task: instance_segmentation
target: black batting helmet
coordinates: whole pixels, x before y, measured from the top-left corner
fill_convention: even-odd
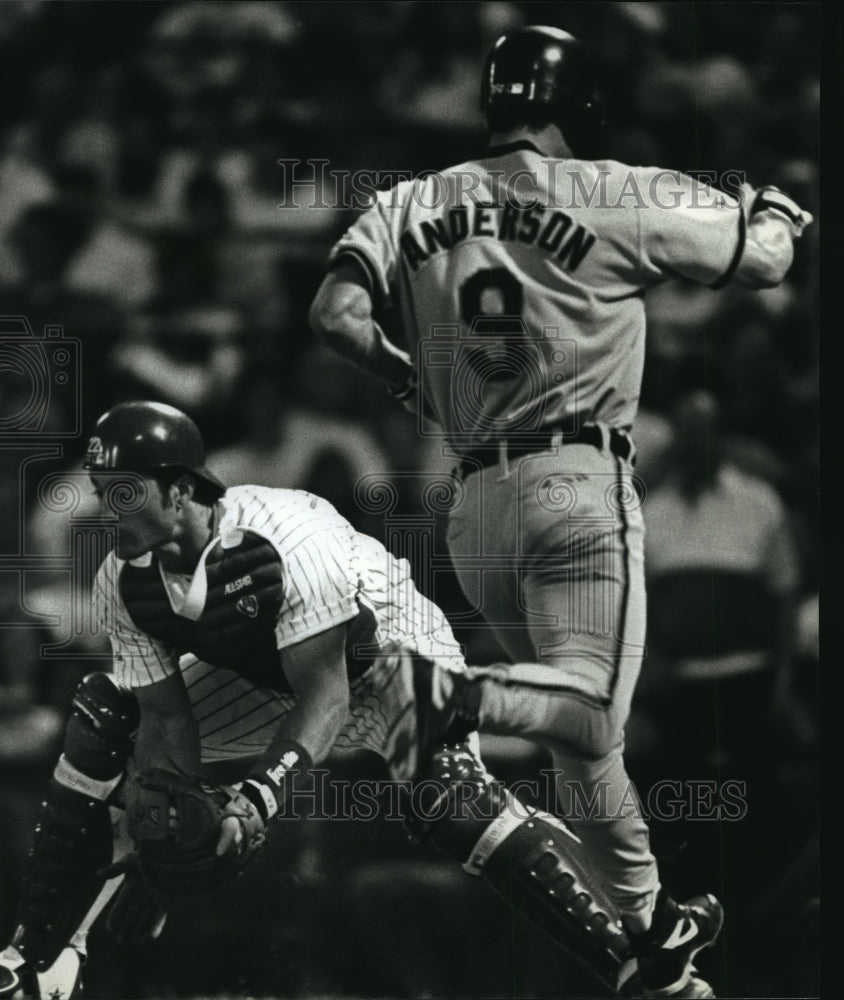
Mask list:
[[[488,56],[482,84],[481,107],[492,130],[500,130],[524,123],[531,124],[552,123],[558,125],[575,153],[594,146],[603,124],[603,108],[598,92],[598,81],[592,58],[586,46],[573,36],[561,29],[545,26],[528,26],[511,31],[498,39]]]
[[[83,467],[92,472],[113,470],[120,471],[149,472],[170,468],[180,468],[191,472],[224,492],[225,487],[219,479],[206,468],[204,443],[196,424],[186,414],[169,405],[146,401],[132,401],[116,405],[99,418],[89,441]]]

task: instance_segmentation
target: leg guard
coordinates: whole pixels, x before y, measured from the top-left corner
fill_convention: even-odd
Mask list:
[[[137,726],[138,710],[134,697],[120,692],[105,673],[93,673],[83,680],[74,696],[73,713],[66,730],[64,751],[55,769],[36,828],[23,888],[20,921],[12,943],[35,970],[42,971],[52,966],[94,902],[105,882],[98,872],[111,862],[112,842],[111,818],[106,800],[120,782],[131,747],[131,735]]]
[[[158,938],[164,928],[172,898],[156,892],[138,873],[129,872],[120,889],[108,914],[107,927],[117,942],[122,945],[139,946],[150,942]]]
[[[448,856],[458,861],[469,874],[482,877],[497,894],[588,967],[614,991],[618,992],[636,970],[629,941],[616,914],[609,914],[596,905],[588,873],[578,860],[579,842],[560,820],[520,803],[500,783],[495,782],[465,745],[445,747],[433,757],[429,786],[431,793],[424,805],[423,833]],[[418,816],[408,822],[415,833],[420,830]]]
[[[86,676],[78,687],[73,700],[73,712],[68,724],[65,739],[65,756],[76,770],[96,781],[108,782],[122,774],[131,749],[131,737],[139,724],[139,710],[134,695],[119,691],[108,674],[96,672]]]

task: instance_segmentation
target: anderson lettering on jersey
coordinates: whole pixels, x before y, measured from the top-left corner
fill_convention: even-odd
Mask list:
[[[593,422],[629,431],[636,416],[645,352],[644,291],[678,275],[715,287],[729,276],[744,242],[741,201],[688,175],[653,167],[635,167],[618,162],[548,158],[526,140],[489,150],[485,156],[383,191],[334,246],[329,263],[353,259],[368,279],[376,315],[383,306],[399,307],[401,344],[416,364],[420,387],[437,419],[429,433],[444,436],[452,449],[464,455],[501,437]]]
[[[522,206],[508,202],[501,205],[476,205],[451,208],[442,216],[412,224],[402,234],[400,240],[401,251],[408,265],[415,271],[420,264],[438,252],[451,250],[470,235],[477,237],[491,237],[500,241],[533,244],[551,255],[571,273],[576,270],[596,240],[596,234],[582,225],[576,224],[570,216],[561,211],[542,205]]]

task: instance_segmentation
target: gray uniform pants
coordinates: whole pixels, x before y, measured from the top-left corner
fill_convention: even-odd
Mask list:
[[[659,882],[647,830],[623,763],[624,730],[642,661],[645,635],[645,594],[643,564],[643,522],[629,464],[607,450],[584,444],[567,444],[508,463],[505,453],[497,464],[464,474],[463,488],[449,517],[448,545],[460,583],[469,600],[481,611],[513,663],[473,671],[484,677],[481,730],[530,738],[546,747],[552,754],[560,807],[579,837],[608,895],[634,926],[648,919]]]

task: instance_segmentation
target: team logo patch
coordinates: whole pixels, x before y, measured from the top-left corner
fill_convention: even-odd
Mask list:
[[[97,436],[92,436],[89,441],[85,456],[85,463],[86,467],[103,467],[105,464],[105,451],[101,439]]]
[[[259,607],[257,597],[251,594],[245,595],[238,600],[236,606],[237,611],[250,618],[257,618]]]

